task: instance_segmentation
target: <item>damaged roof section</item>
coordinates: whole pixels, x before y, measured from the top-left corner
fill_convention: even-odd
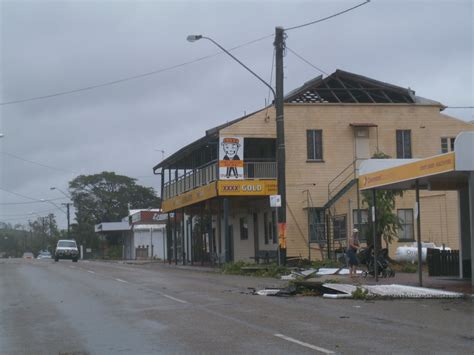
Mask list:
[[[306,83],[301,87],[289,93],[285,98],[285,102],[290,103],[394,103],[413,104],[420,103],[426,104],[430,103],[442,106],[439,102],[428,100],[415,96],[415,92],[410,89],[404,88],[359,75],[340,70],[335,70],[337,71],[325,78],[319,76]]]

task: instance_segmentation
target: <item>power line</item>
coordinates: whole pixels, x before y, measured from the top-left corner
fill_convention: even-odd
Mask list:
[[[0,205],[21,205],[28,204],[43,203],[47,201],[51,201],[62,200],[66,199],[64,197],[60,197],[60,198],[51,199],[42,201],[40,200],[33,201],[27,202],[10,202],[0,203]]]
[[[27,199],[34,201],[41,202],[46,201],[44,200],[38,199],[27,196],[16,192],[5,189],[0,187],[0,191],[1,190],[14,195]]]
[[[297,57],[307,64],[309,65],[318,71],[326,75],[330,75],[328,73],[321,69],[316,66],[304,58],[293,50],[287,46],[286,45],[286,49],[287,49]]]
[[[118,84],[124,82],[134,80],[172,70],[204,60],[219,55],[223,51],[205,56],[189,61],[163,68],[144,73],[115,80],[103,83],[55,93],[51,94],[3,102],[0,103],[0,106],[3,106],[21,103],[46,99],[95,89]],[[287,28],[284,30],[287,31],[300,28],[314,24],[333,18],[353,10],[370,2],[370,0],[366,0],[365,2],[350,8],[327,17],[323,18],[304,24]],[[260,41],[274,36],[273,33],[265,36],[249,41],[237,46],[230,48],[229,52],[237,49]]]
[[[65,170],[63,169],[48,165],[30,160],[26,159],[11,153],[3,151],[0,151],[0,153],[16,159],[19,160],[30,163],[38,165],[44,167],[54,170],[69,173],[74,174],[78,174],[80,173]]]
[[[44,210],[40,211],[35,211],[25,214],[5,214],[7,215],[2,214],[1,213],[0,218],[9,217],[24,217],[33,215],[38,214],[52,212],[58,210],[58,208],[55,208],[53,209]]]
[[[348,12],[367,4],[371,1],[370,0],[366,0],[365,2],[337,13],[311,22],[296,26],[283,29],[286,31],[288,31],[300,28],[318,23],[330,19]]]
[[[218,55],[222,53],[221,50],[220,52],[205,56],[189,61],[163,68],[144,73],[115,80],[99,84],[66,91],[59,92],[51,94],[15,100],[3,102],[0,103],[0,106],[10,105],[15,104],[51,98],[53,97],[62,96],[85,91],[96,89],[102,87],[114,85],[124,82],[141,78],[153,75],[172,70],[204,60]],[[262,40],[273,36],[273,34],[265,36],[247,42],[229,49],[229,51],[235,50],[242,47],[258,42]]]
[[[474,108],[474,106],[447,106],[447,108],[456,109],[470,109]]]

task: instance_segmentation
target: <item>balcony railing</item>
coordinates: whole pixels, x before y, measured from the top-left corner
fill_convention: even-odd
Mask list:
[[[218,180],[218,166],[217,162],[213,162],[198,169],[190,171],[174,180],[164,184],[163,197],[164,200],[174,197],[201,186],[203,186]],[[244,179],[275,179],[277,174],[276,167],[276,162],[244,162]]]

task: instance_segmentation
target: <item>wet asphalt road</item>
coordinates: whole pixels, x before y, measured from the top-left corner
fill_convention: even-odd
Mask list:
[[[272,354],[327,353],[450,353],[469,354],[474,348],[473,302],[468,300],[413,300],[379,301],[329,300],[316,297],[300,297],[282,298],[249,295],[248,287],[276,286],[282,282],[276,280],[224,275],[171,268],[160,264],[137,265],[97,262],[43,261],[3,260],[0,264],[0,354],[146,354],[163,353],[170,354],[253,353]]]

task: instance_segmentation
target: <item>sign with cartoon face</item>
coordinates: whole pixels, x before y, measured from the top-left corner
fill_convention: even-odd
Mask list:
[[[244,164],[243,157],[244,145],[244,141],[243,137],[220,137],[219,152],[219,180],[239,180],[244,179]]]

